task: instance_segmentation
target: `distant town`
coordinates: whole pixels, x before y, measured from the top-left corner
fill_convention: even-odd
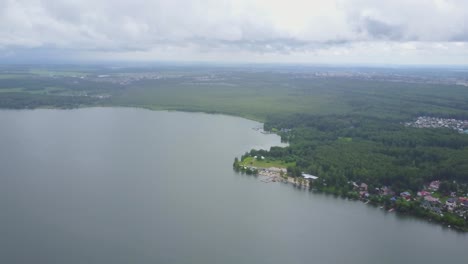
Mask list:
[[[450,119],[434,117],[423,116],[419,116],[414,122],[410,122],[404,123],[405,126],[419,128],[446,128],[453,129],[459,132],[459,133],[463,133],[468,134],[468,120],[464,120]]]

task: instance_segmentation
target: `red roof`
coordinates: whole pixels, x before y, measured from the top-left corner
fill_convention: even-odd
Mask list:
[[[423,197],[432,194],[429,192],[425,191],[422,191],[418,192],[419,197],[420,196],[424,196]]]

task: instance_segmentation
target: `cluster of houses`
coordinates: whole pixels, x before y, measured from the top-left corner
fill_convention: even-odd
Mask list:
[[[366,183],[362,183],[359,185],[355,182],[350,182],[353,186],[354,189],[359,191],[359,194],[361,198],[369,198],[370,194],[368,192],[368,185]]]
[[[448,128],[456,130],[460,133],[467,133],[468,135],[468,120],[447,119],[434,117],[420,116],[422,117],[418,117],[416,121],[404,123],[404,125],[409,127],[424,128]]]
[[[400,198],[410,201],[420,201],[422,207],[435,213],[442,215],[444,211],[454,213],[465,219],[468,219],[468,197],[456,197],[456,193],[451,193],[451,197],[442,199],[438,197],[435,194],[438,190],[440,186],[440,181],[432,181],[426,188],[418,192],[416,197],[413,197],[409,191],[402,192],[398,195],[388,187],[376,188],[376,192],[380,195],[385,196],[390,196],[393,203]],[[359,191],[360,199],[367,200],[370,196],[368,189],[368,185],[365,183],[358,184],[354,182],[351,182],[355,190]]]
[[[79,76],[70,76],[73,77],[77,77],[81,79],[86,79],[90,81],[101,83],[109,83],[123,85],[128,85],[138,81],[145,80],[154,80],[174,78],[179,78],[184,76],[178,73],[156,72],[127,72],[129,73],[113,74],[112,75],[106,74],[97,75]]]
[[[456,197],[456,193],[451,193],[450,197],[443,202],[442,202],[440,198],[433,196],[433,193],[438,190],[440,185],[440,181],[432,181],[426,190],[422,190],[417,193],[417,195],[421,201],[421,206],[426,209],[430,210],[441,215],[443,210],[447,210],[448,212],[452,212],[466,219],[468,215],[468,197]]]

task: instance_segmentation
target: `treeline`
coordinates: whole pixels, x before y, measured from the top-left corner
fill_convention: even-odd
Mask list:
[[[43,107],[68,108],[74,108],[79,107],[84,105],[89,106],[95,105],[98,101],[98,99],[90,97],[82,96],[66,96],[46,95],[36,94],[9,92],[0,92],[0,108],[15,109],[31,109]]]

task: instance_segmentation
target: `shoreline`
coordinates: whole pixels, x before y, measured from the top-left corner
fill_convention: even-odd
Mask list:
[[[142,109],[152,111],[180,112],[187,113],[199,113],[213,115],[223,115],[233,117],[241,118],[260,123],[263,125],[265,120],[259,117],[249,116],[240,115],[232,113],[216,111],[212,111],[194,110],[178,108],[167,108],[163,107],[159,108],[155,106],[128,105],[115,105],[100,104],[96,105],[82,105],[74,107],[63,107],[45,106],[30,108],[4,108],[0,107],[0,110],[16,111],[31,110],[73,110],[91,108],[129,108]]]
[[[437,217],[429,211],[423,210],[421,209],[413,211],[401,211],[395,202],[391,203],[390,205],[385,203],[384,200],[377,200],[377,196],[369,197],[355,197],[347,195],[334,193],[325,188],[323,189],[314,188],[314,180],[308,179],[301,177],[293,177],[287,174],[286,168],[278,168],[272,167],[268,168],[243,165],[236,159],[232,167],[236,172],[257,177],[259,177],[261,182],[266,183],[273,183],[277,182],[282,183],[291,184],[296,187],[304,190],[316,193],[320,193],[328,195],[332,195],[338,198],[355,201],[359,201],[365,205],[374,207],[378,207],[388,213],[394,212],[400,215],[405,216],[412,217],[423,220],[427,222],[439,225],[461,233],[468,234],[468,228],[445,222],[442,217]],[[412,202],[418,207],[420,207],[420,201],[413,199]],[[390,197],[388,196],[378,196],[378,199],[385,197]]]

